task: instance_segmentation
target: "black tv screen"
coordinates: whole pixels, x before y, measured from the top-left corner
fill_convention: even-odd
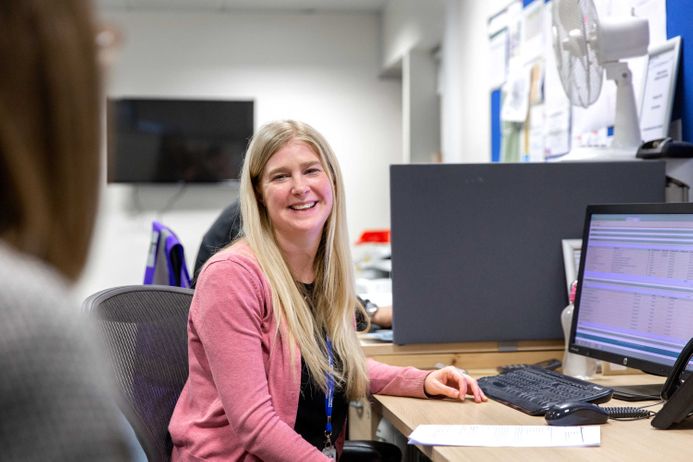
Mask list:
[[[254,101],[242,101],[172,99],[121,98],[108,100],[108,160],[107,177],[109,183],[210,183],[238,179],[247,145],[254,129]]]

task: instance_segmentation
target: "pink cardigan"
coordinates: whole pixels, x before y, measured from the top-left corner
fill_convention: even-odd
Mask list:
[[[294,431],[300,388],[300,355],[292,362],[283,326],[277,336],[269,283],[247,244],[241,242],[214,256],[201,272],[190,310],[188,325],[189,376],[175,409],[169,427],[174,446],[171,461],[258,461],[327,461],[326,457]],[[368,366],[371,393],[418,397],[425,398],[423,383],[427,372],[416,369],[389,366],[369,359]]]

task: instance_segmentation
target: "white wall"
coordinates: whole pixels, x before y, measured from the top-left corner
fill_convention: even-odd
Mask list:
[[[441,138],[440,143],[444,162],[489,162],[491,158],[490,125],[490,93],[488,85],[488,51],[487,22],[489,17],[507,5],[511,0],[470,1],[466,0],[437,0],[433,1],[407,0],[390,0],[384,12],[383,21],[383,66],[388,73],[393,73],[392,69],[400,71],[399,66],[404,55],[411,49],[432,49],[441,46],[440,84],[439,88],[441,95]]]
[[[325,135],[338,155],[346,182],[349,225],[352,243],[366,228],[389,227],[389,164],[401,161],[401,83],[397,80],[383,80],[378,77],[381,70],[379,15],[363,13],[343,14],[221,14],[106,11],[102,15],[123,30],[124,42],[119,58],[111,72],[108,96],[153,96],[255,99],[256,125],[279,118],[297,118],[312,124]],[[158,212],[180,191],[175,187],[138,187],[111,185],[104,188],[101,210],[91,258],[76,295],[85,296],[97,290],[115,285],[140,283],[143,275],[151,221],[156,216],[174,229],[185,246],[188,265],[192,265],[202,236],[223,206],[236,196],[236,186],[187,187],[166,213]]]
[[[444,28],[445,8],[445,0],[389,0],[384,8],[382,22],[382,63],[384,75],[395,76],[402,79],[402,122],[403,162],[429,162],[440,153],[440,113],[438,97],[438,82],[436,52],[440,46]]]
[[[403,104],[403,156],[406,161],[414,163],[426,163],[431,162],[439,155],[441,138],[439,96],[437,89],[438,79],[438,68],[436,60],[430,50],[423,50],[416,48],[408,51],[403,60],[402,70]]]
[[[443,31],[443,25],[445,13],[445,0],[389,0],[384,10],[383,17],[382,61],[384,70],[400,69],[402,58],[413,48],[425,49],[432,49],[440,44]]]
[[[444,104],[451,105],[444,113],[443,130],[444,134],[443,147],[444,161],[449,162],[489,162],[491,158],[490,107],[490,89],[488,83],[488,43],[487,24],[488,18],[508,4],[509,0],[466,1],[461,0],[450,0],[448,4],[448,13],[446,31],[446,42],[444,48],[444,59],[452,57],[448,85],[454,85],[455,81],[459,82],[459,91],[449,91],[450,98]],[[460,131],[456,134],[455,127]]]
[[[462,54],[459,50],[462,43],[461,37],[462,7],[460,0],[446,0],[445,6],[446,10],[441,50],[441,59],[439,81],[439,90],[441,94],[440,120],[441,124],[441,151],[443,162],[456,162],[461,160],[462,146],[462,134],[460,128],[462,117],[461,97],[463,90],[460,84],[463,80]]]

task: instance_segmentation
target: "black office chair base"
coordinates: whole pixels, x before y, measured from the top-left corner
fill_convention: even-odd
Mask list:
[[[344,447],[344,452],[340,458],[340,462],[401,462],[402,456],[400,449],[395,445],[390,443],[377,441],[365,440],[346,440]]]

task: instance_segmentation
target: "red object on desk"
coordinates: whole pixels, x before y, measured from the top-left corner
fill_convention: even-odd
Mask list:
[[[373,243],[390,243],[390,229],[385,229],[383,230],[367,230],[363,232],[356,243],[356,244]]]

